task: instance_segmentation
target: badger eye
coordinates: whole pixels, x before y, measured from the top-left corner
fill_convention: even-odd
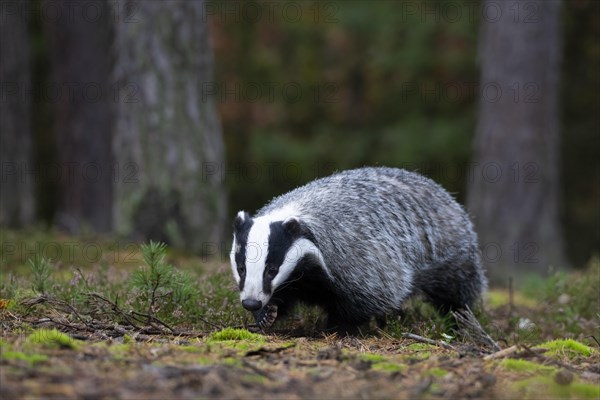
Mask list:
[[[245,266],[243,265],[238,265],[237,268],[238,273],[241,277],[245,272]]]
[[[273,264],[271,264],[267,266],[266,272],[268,277],[270,278],[274,278],[277,274],[279,269],[277,265]]]

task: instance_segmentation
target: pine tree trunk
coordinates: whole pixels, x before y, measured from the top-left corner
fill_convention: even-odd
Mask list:
[[[468,195],[468,205],[479,234],[484,258],[492,281],[505,280],[508,275],[532,272],[546,272],[549,266],[562,267],[565,262],[562,233],[559,217],[559,135],[558,104],[560,47],[560,1],[552,1],[484,2],[483,9],[490,11],[482,21],[480,49],[482,95],[475,141],[475,162]]]
[[[114,49],[116,64],[113,78],[120,95],[116,102],[117,112],[113,149],[119,174],[115,182],[114,223],[118,232],[160,240],[198,252],[212,251],[222,237],[227,207],[221,176],[211,172],[221,171],[224,155],[220,124],[214,104],[202,95],[203,82],[211,82],[213,62],[203,1],[177,1],[111,2],[119,19],[115,21],[115,34]]]
[[[31,86],[31,61],[29,49],[29,39],[27,19],[21,13],[9,11],[11,4],[6,4],[6,9],[3,8],[0,30],[0,109],[1,123],[0,146],[0,226],[17,228],[32,222],[35,216],[34,194],[37,168],[33,162],[31,111],[32,101],[30,94]]]
[[[78,233],[83,228],[89,228],[99,232],[110,232],[112,211],[112,172],[111,137],[113,122],[111,110],[112,94],[109,84],[111,65],[109,54],[111,36],[110,11],[106,0],[87,0],[78,2],[61,0],[52,2],[54,6],[59,6],[60,18],[46,20],[46,28],[49,33],[52,68],[52,85],[59,94],[53,102],[55,123],[54,128],[57,141],[58,162],[60,171],[56,222],[58,226],[72,233]]]

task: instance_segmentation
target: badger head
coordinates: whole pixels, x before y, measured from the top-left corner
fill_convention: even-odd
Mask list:
[[[257,324],[263,328],[270,326],[274,321],[277,315],[277,305],[271,301],[274,294],[279,288],[283,288],[299,263],[306,257],[312,257],[315,262],[325,268],[322,255],[305,225],[299,217],[269,215],[253,218],[246,212],[240,211],[234,221],[234,231],[233,244],[230,256],[232,270],[234,278],[239,286],[241,303],[243,307],[254,314]]]

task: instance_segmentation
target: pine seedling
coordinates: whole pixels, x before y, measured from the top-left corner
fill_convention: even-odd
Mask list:
[[[52,273],[52,267],[49,261],[43,257],[37,256],[32,259],[28,259],[28,263],[32,272],[32,289],[36,292],[40,294],[46,294],[50,283],[49,279]]]
[[[143,312],[147,314],[149,318],[157,316],[159,313],[168,318],[177,308],[197,299],[198,293],[189,274],[177,270],[165,261],[167,246],[163,243],[151,241],[141,246],[144,261],[146,265],[133,272],[130,278],[130,287],[139,294],[137,303]]]

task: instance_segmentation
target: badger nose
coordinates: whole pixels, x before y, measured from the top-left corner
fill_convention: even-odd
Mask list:
[[[242,303],[243,307],[249,311],[258,311],[262,306],[262,302],[257,300],[251,299],[247,299],[242,301]]]

